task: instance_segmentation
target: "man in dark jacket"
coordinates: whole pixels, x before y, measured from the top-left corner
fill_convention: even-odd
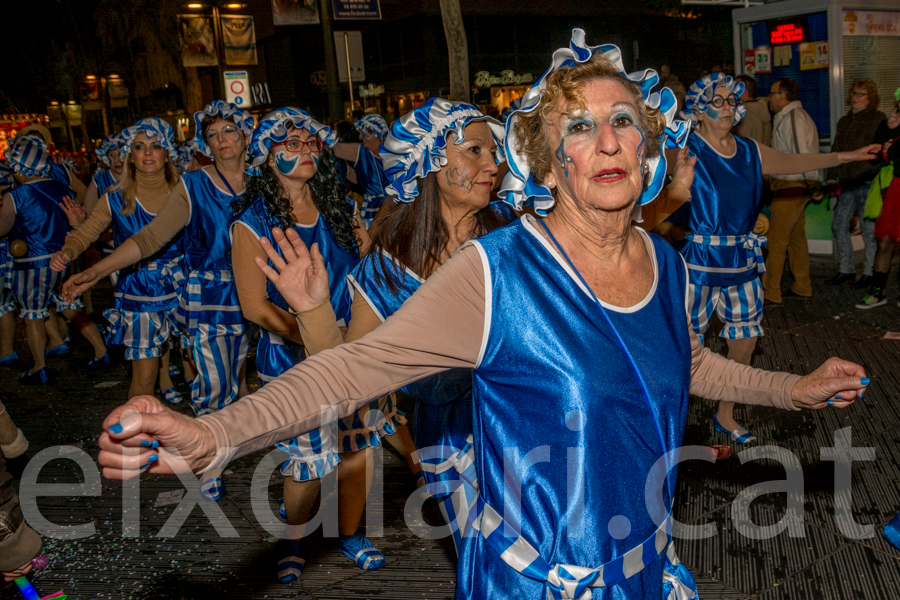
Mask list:
[[[841,191],[834,209],[832,227],[836,257],[839,263],[839,273],[825,283],[836,285],[854,281],[855,277],[854,255],[849,230],[849,226],[854,214],[858,214],[865,247],[866,260],[863,275],[857,282],[857,287],[868,288],[872,279],[874,261],[877,245],[874,233],[874,220],[864,218],[864,211],[870,184],[879,169],[867,162],[855,162],[828,169],[828,179],[838,181]],[[852,82],[848,102],[852,109],[839,120],[832,152],[850,150],[873,142],[876,129],[887,117],[878,110],[879,100],[876,83],[867,77]]]

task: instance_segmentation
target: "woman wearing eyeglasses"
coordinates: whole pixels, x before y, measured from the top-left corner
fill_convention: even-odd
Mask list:
[[[730,132],[747,111],[739,99],[745,85],[721,73],[713,73],[693,82],[688,92],[684,112],[696,116],[700,127],[689,137],[687,146],[697,157],[691,192],[692,200],[673,215],[672,221],[687,230],[678,246],[687,264],[690,284],[688,288],[692,327],[702,342],[714,311],[724,325],[719,335],[727,340],[729,358],[743,364],[750,364],[757,337],[763,335],[761,325],[764,297],[759,275],[766,271],[761,254],[766,238],[753,232],[761,206],[762,176],[794,174],[872,158],[878,146],[865,146],[855,151],[825,154],[785,154],[750,139],[734,135]],[[722,401],[712,422],[716,431],[727,434],[738,444],[755,440],[755,436],[735,420],[733,414],[734,403]]]
[[[295,231],[307,247],[316,247],[328,272],[330,304],[338,327],[345,327],[350,319],[351,299],[346,276],[359,264],[360,251],[370,242],[343,184],[338,178],[331,149],[337,139],[334,132],[301,109],[286,107],[269,113],[255,129],[250,143],[251,171],[246,194],[233,205],[235,218],[231,226],[233,270],[244,317],[260,326],[261,334],[256,353],[256,367],[263,386],[304,359],[305,353],[297,321],[286,301],[257,265],[256,260],[269,260],[259,240],[268,236],[272,228]],[[321,478],[337,468],[338,478],[339,549],[362,569],[376,569],[384,565],[384,557],[358,530],[368,491],[366,464],[372,460],[371,447],[381,444],[375,425],[368,427],[368,406],[338,422],[326,423],[313,432],[276,444],[287,455],[281,469],[284,479],[284,507],[289,527],[278,557],[278,579],[286,584],[299,578],[306,563],[301,541],[319,491]]]

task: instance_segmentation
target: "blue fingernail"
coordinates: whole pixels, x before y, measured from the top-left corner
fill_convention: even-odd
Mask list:
[[[862,391],[860,394],[860,398],[861,400],[864,396],[865,391]]]
[[[842,399],[840,395],[835,395],[834,398],[837,399]]]
[[[159,446],[159,442],[154,440],[152,443],[149,441],[145,440],[140,442],[140,445],[145,447],[149,447],[153,449],[158,448]]]
[[[834,404],[830,399],[827,403],[828,406],[834,406]]]
[[[870,379],[868,378],[861,378],[861,385],[867,385],[870,383]]]
[[[152,454],[148,459],[148,463],[152,463],[158,461],[158,455],[156,454]]]
[[[141,471],[143,471],[149,468],[150,466],[150,464],[148,464],[138,469]]]
[[[123,430],[122,424],[117,423],[115,424],[114,424],[109,427],[109,431],[112,433],[117,434],[121,433]]]

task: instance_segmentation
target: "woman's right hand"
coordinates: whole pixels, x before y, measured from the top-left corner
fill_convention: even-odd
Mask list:
[[[62,285],[62,296],[66,302],[74,302],[75,297],[95,285],[100,278],[99,274],[93,266],[81,272],[73,275]]]
[[[65,196],[59,204],[60,207],[64,212],[70,225],[73,229],[79,227],[86,219],[86,207],[79,204],[69,196]]]
[[[112,411],[103,422],[103,432],[98,441],[100,449],[98,461],[103,468],[103,477],[122,480],[134,478],[147,471],[157,474],[198,473],[203,471],[212,461],[216,453],[216,444],[212,432],[198,420],[173,411],[152,396],[137,396]]]
[[[295,230],[289,229],[287,235],[278,228],[272,228],[272,236],[281,250],[281,256],[266,238],[260,238],[260,243],[275,268],[270,267],[262,258],[256,257],[256,264],[274,284],[284,299],[293,310],[298,313],[310,311],[328,302],[330,298],[329,277],[324,261],[316,243],[309,250]]]
[[[52,271],[59,272],[65,271],[68,265],[71,261],[70,257],[65,253],[61,251],[58,251],[51,256],[49,265]]]

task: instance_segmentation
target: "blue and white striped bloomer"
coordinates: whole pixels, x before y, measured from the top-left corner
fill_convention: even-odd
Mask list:
[[[684,109],[685,113],[690,114],[703,113],[707,111],[710,101],[714,97],[716,88],[725,86],[728,94],[734,94],[738,104],[734,108],[734,118],[733,125],[737,125],[746,113],[746,106],[739,100],[745,87],[743,82],[735,81],[732,77],[720,72],[716,72],[705,76],[694,82],[687,91]]]
[[[667,561],[663,574],[664,588],[667,592],[666,600],[688,600],[695,597],[692,577],[679,562],[671,545],[673,520],[670,513],[653,533],[644,542],[620,556],[597,567],[588,567],[550,563],[539,555],[531,543],[523,537],[494,509],[483,500],[478,492],[474,455],[473,436],[469,435],[465,446],[450,459],[436,468],[444,470],[454,467],[460,473],[462,484],[459,489],[466,500],[459,506],[451,505],[457,512],[457,519],[467,517],[473,531],[477,531],[506,564],[527,577],[544,582],[547,600],[588,600],[593,596],[590,588],[611,587],[641,572],[661,554],[667,551]],[[423,469],[434,470],[435,465],[420,463]]]
[[[379,139],[383,140],[389,134],[389,126],[382,116],[375,114],[368,114],[359,119],[354,122],[354,126],[360,134],[366,134],[370,132],[374,134]]]
[[[110,345],[120,345],[125,347],[125,360],[136,360],[159,357],[168,349],[169,338],[178,335],[178,328],[175,322],[174,309],[154,312],[136,312],[114,308],[104,310],[103,316],[111,323],[107,329],[106,343]]]
[[[138,120],[135,124],[125,129],[121,134],[123,143],[121,151],[123,157],[129,153],[135,138],[138,134],[143,133],[149,138],[155,138],[168,152],[171,161],[175,164],[177,163],[177,149],[175,145],[175,141],[174,130],[169,123],[159,118],[153,117]]]
[[[463,102],[451,101],[441,98],[431,98],[423,104],[394,122],[390,133],[382,143],[380,150],[385,175],[390,182],[385,188],[387,194],[396,196],[396,201],[411,202],[418,196],[418,180],[440,169],[447,164],[446,148],[450,133],[454,133],[454,144],[461,144],[464,139],[464,129],[470,122],[483,121],[489,126],[498,147],[498,163],[503,161],[502,151],[504,134],[502,125],[496,120],[483,114],[474,106]]]
[[[688,284],[688,303],[692,328],[698,336],[702,344],[711,317],[714,311],[725,325],[720,332],[720,337],[735,340],[763,336],[763,330],[760,324],[763,315],[764,299],[764,290],[758,277],[750,281],[729,287],[704,286],[697,284]]]
[[[232,103],[227,103],[220,100],[214,100],[203,109],[194,114],[195,134],[193,144],[197,151],[209,157],[213,156],[212,152],[202,134],[202,125],[205,120],[220,117],[224,119],[231,119],[244,136],[250,135],[254,127],[254,119],[248,111]]]
[[[766,272],[762,249],[767,242],[767,237],[754,233],[744,235],[730,236],[709,235],[693,233],[688,233],[686,239],[694,243],[716,246],[732,246],[743,245],[744,249],[753,250],[756,264],[757,271],[761,274]]]
[[[5,153],[5,158],[7,163],[13,171],[29,177],[40,176],[46,176],[50,168],[50,156],[45,144],[40,138],[32,135],[23,135],[15,138],[9,145]]]
[[[258,173],[258,168],[266,162],[272,145],[283,142],[287,139],[289,132],[289,126],[305,129],[316,136],[330,148],[337,143],[337,134],[329,127],[315,120],[303,109],[291,107],[284,107],[273,111],[267,114],[254,129],[249,148],[251,168],[249,172]]]
[[[506,119],[505,153],[509,164],[509,169],[500,187],[499,197],[520,211],[523,205],[532,206],[541,216],[554,205],[554,198],[546,186],[537,183],[533,178],[525,155],[519,151],[515,125],[520,115],[535,110],[539,104],[550,74],[562,68],[571,67],[588,61],[596,54],[602,54],[617,68],[621,76],[639,87],[647,106],[660,110],[666,118],[666,129],[660,141],[665,148],[682,148],[686,142],[690,130],[688,122],[676,120],[677,102],[673,92],[666,87],[657,92],[651,92],[659,80],[657,73],[650,69],[633,73],[625,73],[620,50],[616,45],[587,46],[585,40],[585,31],[575,28],[568,48],[560,48],[554,52],[551,66],[522,97],[521,106]],[[661,148],[658,156],[646,159],[653,179],[640,197],[639,204],[647,204],[655,198],[664,186],[667,162]]]

